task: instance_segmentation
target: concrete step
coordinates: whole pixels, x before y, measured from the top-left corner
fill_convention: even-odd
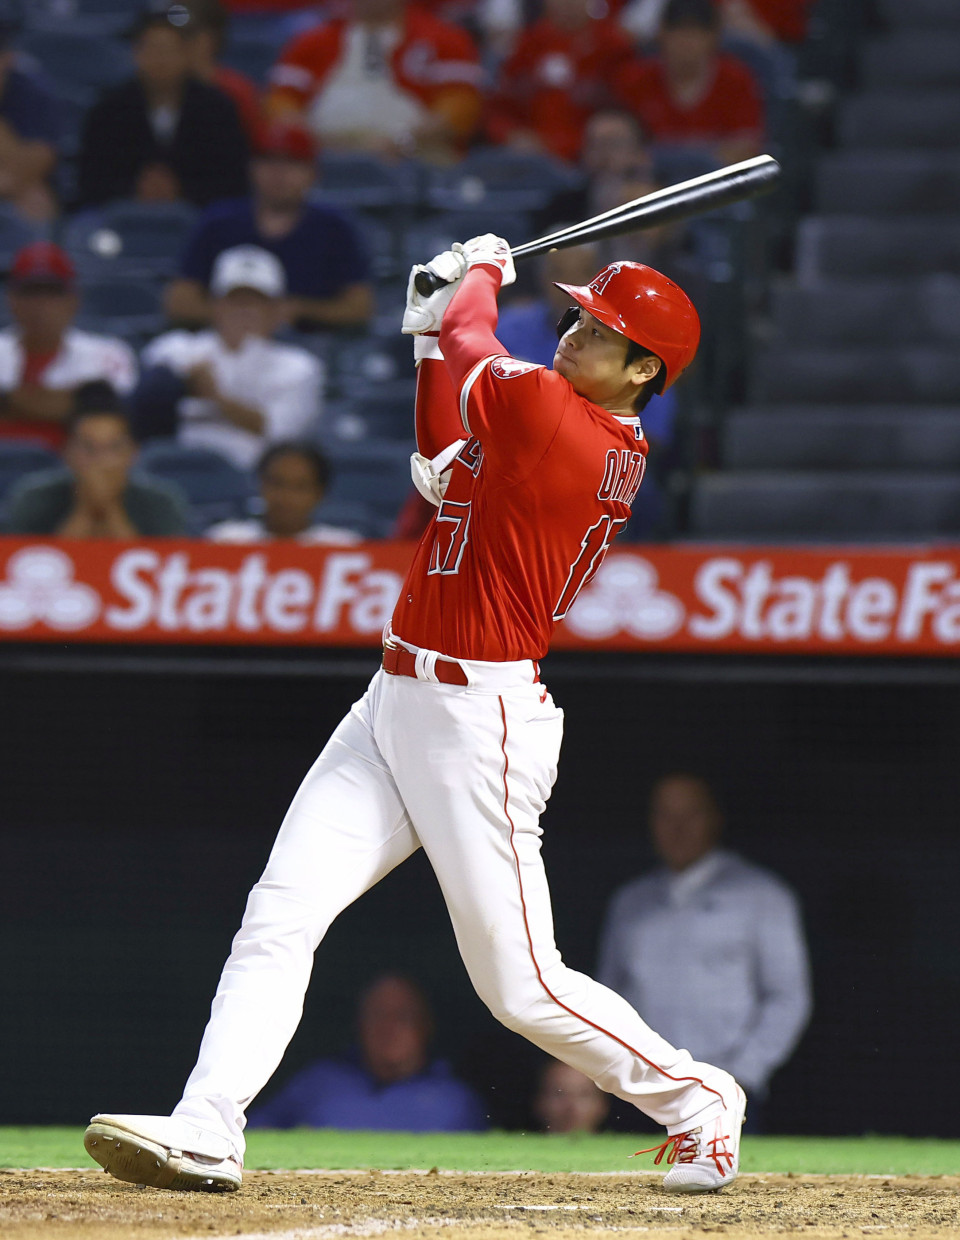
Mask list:
[[[891,404],[901,402],[921,404],[960,404],[960,351],[953,347],[936,348],[911,345],[900,348],[858,346],[815,346],[782,344],[766,349],[754,361],[750,399],[759,403],[803,403],[810,402]]]
[[[800,284],[816,286],[826,277],[917,277],[944,272],[960,274],[960,221],[944,215],[873,219],[866,216],[807,216],[800,222],[797,233],[796,268]]]
[[[855,95],[845,101],[840,110],[838,132],[842,147],[878,150],[905,148],[956,149],[960,140],[960,89],[871,90]]]
[[[901,86],[960,86],[960,30],[906,29],[867,40],[860,54],[861,83],[866,87],[891,88]],[[903,9],[911,8],[912,0],[904,0]]]
[[[779,412],[747,410],[733,412],[724,422],[721,438],[722,459],[725,470],[929,470],[936,473],[960,471],[960,406],[933,410],[873,407],[814,406],[788,406]]]
[[[960,276],[940,274],[916,280],[875,279],[822,281],[810,287],[784,282],[774,287],[772,312],[778,338],[784,343],[865,344],[877,343],[902,344],[960,344]]]
[[[934,536],[956,535],[960,530],[960,473],[937,475],[880,472],[820,474],[730,472],[702,477],[696,481],[691,496],[689,534],[704,538],[734,538],[755,541],[770,539],[793,541],[841,539],[862,542],[923,539]]]
[[[954,214],[960,212],[960,154],[926,151],[842,151],[825,155],[818,163],[816,191],[817,211],[829,214],[887,215],[920,214]]]

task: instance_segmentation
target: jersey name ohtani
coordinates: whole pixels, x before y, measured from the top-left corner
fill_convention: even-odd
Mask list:
[[[611,449],[607,452],[604,476],[596,497],[602,501],[617,501],[632,506],[645,472],[646,459],[643,453],[626,449]]]

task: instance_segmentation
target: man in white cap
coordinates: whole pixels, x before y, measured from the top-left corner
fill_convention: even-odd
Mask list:
[[[256,246],[244,245],[223,251],[216,260],[211,277],[212,329],[198,333],[176,330],[161,335],[147,346],[142,355],[144,376],[135,399],[141,433],[174,433],[184,446],[211,448],[244,469],[252,468],[270,442],[311,437],[321,413],[322,366],[316,357],[300,347],[279,343],[272,338],[279,324],[286,283],[283,266],[276,256]]]

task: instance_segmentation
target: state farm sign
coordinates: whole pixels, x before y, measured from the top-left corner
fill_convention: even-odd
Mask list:
[[[612,549],[555,632],[553,648],[771,653],[949,655],[960,649],[960,547],[859,549],[681,546]],[[376,646],[396,601],[413,548],[407,543],[377,543],[342,549],[269,544],[253,548],[178,541],[77,543],[0,538],[0,640]]]

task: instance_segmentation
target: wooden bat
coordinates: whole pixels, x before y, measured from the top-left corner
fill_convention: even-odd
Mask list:
[[[682,220],[771,191],[781,176],[781,166],[770,155],[762,155],[650,193],[577,224],[512,248],[511,255],[516,260]],[[415,277],[415,288],[425,298],[446,283],[430,271],[421,271]]]

